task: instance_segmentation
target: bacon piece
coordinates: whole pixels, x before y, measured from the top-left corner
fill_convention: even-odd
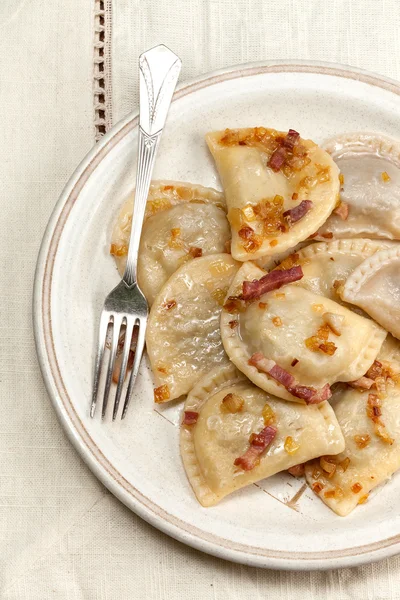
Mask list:
[[[317,404],[326,400],[330,398],[332,394],[329,384],[327,383],[319,390],[312,387],[304,386],[297,384],[286,389],[294,396],[303,399],[307,405],[312,404]]]
[[[332,212],[341,218],[343,221],[347,220],[349,212],[349,205],[341,200],[339,206]]]
[[[289,226],[297,222],[303,218],[311,209],[313,205],[313,202],[309,200],[302,200],[300,204],[293,208],[284,212],[283,211],[283,216],[286,220]]]
[[[298,132],[290,128],[284,139],[282,143],[282,145],[292,151],[294,147],[297,143],[299,141],[300,135]]]
[[[317,404],[324,401],[328,400],[332,395],[331,388],[330,390],[330,386],[327,382],[323,387],[316,391],[316,393],[312,396],[311,400],[306,403],[308,404]]]
[[[303,277],[303,272],[301,266],[296,266],[285,270],[274,270],[257,280],[243,282],[243,292],[241,297],[245,300],[253,300],[258,298],[264,294],[273,290],[277,289],[286,284],[297,281]]]
[[[349,385],[354,388],[365,390],[369,390],[371,387],[375,385],[375,383],[373,379],[363,376],[358,379],[354,381],[348,382],[348,386]]]
[[[316,404],[328,399],[332,395],[329,384],[327,384],[319,390],[315,388],[300,385],[296,383],[295,377],[278,365],[272,360],[266,358],[261,352],[257,352],[250,357],[248,364],[256,367],[258,371],[265,373],[280,383],[294,396],[305,400],[307,404]]]
[[[297,477],[303,476],[305,472],[305,464],[303,463],[299,463],[301,464],[295,465],[293,466],[288,469],[288,471],[292,476]]]
[[[241,456],[235,459],[234,464],[236,466],[240,466],[244,471],[248,471],[254,468],[259,463],[259,457],[275,438],[277,431],[276,427],[267,426],[257,434],[253,434],[250,438],[250,446],[246,452]]]
[[[293,385],[295,382],[295,378],[281,367],[271,360],[266,358],[261,352],[257,352],[251,356],[248,362],[251,365],[256,367],[258,371],[264,372],[280,383],[286,388]]]
[[[183,425],[192,425],[196,424],[197,421],[199,416],[199,413],[194,411],[185,411],[184,414],[184,418],[182,422]]]
[[[373,380],[382,375],[382,363],[376,360],[375,359],[372,365],[368,370],[365,376]]]
[[[269,157],[268,165],[273,171],[278,172],[279,172],[281,168],[284,164],[286,159],[287,154],[287,150],[283,147],[278,147],[272,154],[270,158]]]

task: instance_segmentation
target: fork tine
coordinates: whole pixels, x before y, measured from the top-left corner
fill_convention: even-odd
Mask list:
[[[102,419],[104,419],[106,412],[109,397],[113,371],[114,371],[115,361],[117,350],[122,320],[118,315],[114,314],[113,317],[113,327],[112,340],[109,360],[106,380],[104,394],[103,398],[102,413]]]
[[[130,349],[131,345],[132,335],[135,322],[133,319],[127,319],[123,352],[122,362],[120,370],[114,404],[112,421],[113,419],[113,422],[116,418],[119,406],[122,389],[125,380]]]
[[[139,369],[140,364],[143,353],[145,342],[146,319],[142,319],[138,318],[139,327],[138,336],[134,360],[133,366],[126,395],[122,414],[121,419],[123,419],[126,415],[133,389]]]
[[[95,365],[94,379],[91,408],[90,411],[90,415],[93,419],[95,413],[98,395],[100,378],[101,376],[104,350],[107,336],[107,332],[109,320],[108,314],[103,312],[101,315],[99,330],[98,344],[98,348]]]

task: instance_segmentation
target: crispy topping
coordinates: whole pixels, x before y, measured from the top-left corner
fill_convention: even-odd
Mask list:
[[[340,466],[342,468],[343,472],[345,472],[349,466],[350,462],[350,458],[347,457],[337,465]]]
[[[369,394],[367,404],[367,415],[374,423],[378,422],[381,415],[382,415],[381,408],[380,400],[377,395],[373,394]]]
[[[327,400],[331,395],[329,383],[319,390],[311,387],[303,386],[298,385],[293,375],[289,373],[273,361],[265,357],[261,352],[257,352],[250,357],[248,364],[256,367],[259,372],[265,373],[280,383],[294,396],[305,400],[307,404],[315,404]]]
[[[349,205],[345,202],[341,201],[339,205],[339,206],[334,209],[333,213],[340,217],[343,221],[347,220],[349,213]]]
[[[327,341],[329,337],[330,331],[329,325],[325,324],[323,325],[322,325],[318,328],[316,336],[317,338],[323,341]]]
[[[320,465],[323,470],[327,475],[328,478],[332,478],[336,471],[336,465],[332,458],[324,456],[320,457]]]
[[[295,378],[289,373],[280,367],[273,361],[266,358],[261,352],[257,352],[251,356],[248,362],[251,365],[256,367],[258,371],[263,372],[269,375],[274,379],[286,387],[295,384]]]
[[[358,482],[357,482],[351,486],[351,489],[353,493],[359,493],[362,489],[362,485]]]
[[[259,280],[247,281],[243,281],[243,290],[242,297],[246,300],[254,300],[266,293],[279,288],[285,284],[297,281],[303,277],[303,273],[300,266],[296,266],[289,269],[281,270],[274,270],[260,278]]]
[[[331,232],[325,232],[327,233],[322,233],[321,236],[322,237],[325,239],[332,239],[333,237],[333,233]]]
[[[375,434],[384,442],[391,445],[395,442],[388,433],[384,424],[380,418],[382,415],[381,406],[381,402],[377,395],[373,394],[369,394],[367,404],[367,416],[374,422],[374,426]]]
[[[190,426],[194,425],[197,421],[199,416],[199,413],[194,411],[185,411],[184,414],[184,418],[182,422],[183,425]]]
[[[232,414],[242,411],[244,405],[244,401],[242,397],[238,395],[233,393],[228,393],[223,399],[221,405],[221,411],[225,412],[234,413]]]
[[[119,245],[115,244],[111,244],[110,249],[110,254],[114,256],[120,257],[125,256],[128,254],[128,246],[125,244]]]
[[[381,177],[384,182],[389,182],[391,179],[387,172],[385,171],[381,173]]]
[[[302,219],[311,209],[313,205],[312,201],[308,200],[303,200],[300,204],[293,208],[284,212],[283,213],[283,217],[287,222],[289,227],[294,223],[295,223]]]
[[[299,463],[301,464],[295,465],[293,466],[288,469],[288,471],[292,476],[297,477],[303,476],[305,472],[305,464],[303,463]]]
[[[248,204],[242,210],[242,212],[246,220],[247,221],[251,221],[249,222],[256,220],[257,216],[252,205]]]
[[[164,384],[154,389],[154,401],[157,403],[161,403],[167,400],[169,400],[170,396],[170,393],[168,385]]]
[[[203,253],[203,251],[201,248],[197,247],[189,247],[188,254],[194,258],[201,257]]]
[[[274,236],[279,235],[286,230],[286,225],[283,216],[284,199],[281,195],[276,195],[272,198],[266,198],[262,200],[257,204],[253,206],[253,210],[258,220],[262,221],[263,227],[263,234],[266,236]]]
[[[229,325],[231,329],[233,329],[237,327],[239,323],[237,320],[231,320],[233,321],[229,321]]]
[[[259,302],[258,304],[259,308],[264,310],[265,309],[267,308],[268,304],[264,302]]]
[[[354,439],[357,445],[360,449],[362,449],[368,446],[370,442],[370,435],[368,434],[363,434],[361,435],[356,435],[355,434]]]
[[[262,412],[262,416],[264,421],[265,426],[272,424],[274,422],[275,418],[275,414],[274,412],[268,403],[266,403],[263,408]]]
[[[281,147],[279,147],[274,151],[269,160],[267,164],[273,171],[278,172],[279,172],[285,163],[287,155],[287,152],[285,148]]]
[[[338,499],[342,497],[343,497],[343,490],[338,486],[335,487],[335,488],[328,490],[325,492],[324,493],[324,497],[327,498],[333,498]]]
[[[285,137],[277,137],[275,141],[279,144],[278,145],[270,157],[267,165],[274,171],[277,172],[283,170],[286,176],[290,175],[292,171],[298,171],[311,162],[307,155],[307,150],[303,145],[299,143],[300,139],[300,135],[295,130],[289,129],[289,130]]]
[[[277,431],[276,427],[267,426],[257,434],[252,434],[249,440],[250,446],[245,454],[235,459],[234,465],[241,467],[244,471],[248,471],[254,468],[259,462],[260,456],[275,438]]]
[[[339,181],[341,186],[345,185],[344,184],[344,176],[341,172],[339,175]]]
[[[177,304],[175,300],[171,299],[173,300],[169,300],[164,303],[163,302],[162,308],[167,311],[168,311],[176,307]]]
[[[240,313],[245,311],[246,307],[246,303],[244,299],[240,296],[229,296],[223,306],[223,309],[230,313]]]
[[[381,438],[382,441],[390,445],[394,444],[394,439],[389,435],[384,424],[380,422],[375,424],[375,432],[377,436]]]
[[[239,237],[244,240],[247,240],[252,238],[254,234],[254,230],[249,226],[243,226],[238,232]]]
[[[329,312],[327,312],[322,315],[322,319],[329,328],[331,332],[333,332],[336,336],[340,336],[343,328],[344,316],[336,314]]]
[[[298,199],[299,194],[296,192],[292,194],[292,199],[293,201],[297,201]]]
[[[296,453],[300,447],[299,444],[296,443],[291,436],[287,436],[284,443],[284,448],[287,453],[291,455]]]
[[[332,342],[321,342],[317,336],[312,336],[305,340],[305,344],[308,349],[314,352],[320,352],[326,354],[330,356],[334,354],[337,349],[336,345]]]
[[[306,404],[317,404],[324,401],[329,399],[332,394],[329,384],[328,383],[318,390],[312,387],[297,385],[288,388],[288,391],[293,395],[300,398],[305,400]]]
[[[321,482],[317,481],[318,482],[313,483],[312,486],[313,491],[317,494],[318,494],[323,490],[325,486]]]
[[[240,145],[259,146],[268,152],[275,144],[275,137],[272,132],[262,127],[255,127],[246,132],[237,130],[227,129],[224,131],[224,135],[220,138],[219,142],[221,145],[230,146]]]
[[[274,239],[269,242],[269,243],[271,247],[275,247],[278,243],[278,240]]]
[[[284,259],[274,270],[287,270],[293,267],[294,266],[298,265],[299,254],[297,253],[293,253]]]
[[[170,234],[171,232],[171,236],[168,242],[168,246],[171,248],[175,249],[179,249],[183,248],[184,244],[183,240],[180,237],[181,232],[180,228],[172,228]]]
[[[272,323],[273,323],[275,327],[281,327],[282,325],[282,321],[280,317],[278,316],[276,316],[272,318]]]
[[[367,502],[369,495],[370,494],[367,494],[363,496],[359,499],[358,504],[363,504]]]
[[[291,363],[291,364],[292,367],[297,366],[295,365],[299,363],[299,360],[296,358],[295,357]]]
[[[347,383],[352,387],[361,390],[368,390],[375,385],[374,379],[370,379],[364,376],[357,380]]]
[[[376,360],[375,359],[372,365],[368,370],[366,374],[366,377],[371,378],[369,379],[375,380],[377,377],[382,375],[382,363]]]

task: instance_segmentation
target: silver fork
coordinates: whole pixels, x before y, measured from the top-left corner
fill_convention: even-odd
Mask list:
[[[102,406],[102,419],[105,416],[110,393],[112,379],[120,336],[125,332],[122,353],[122,362],[116,390],[113,412],[113,421],[116,418],[126,375],[128,360],[134,327],[138,325],[138,335],[134,360],[126,394],[121,419],[125,417],[128,408],[144,349],[148,312],[148,304],[137,283],[137,262],[140,239],[148,193],[158,147],[172,98],[181,71],[181,60],[164,45],[159,45],[144,53],[139,58],[139,81],[140,101],[138,155],[134,209],[126,267],[122,280],[110,293],[106,298],[101,315],[98,347],[95,366],[93,391],[90,412],[92,418],[95,413],[103,362],[109,327],[112,329],[111,343]]]

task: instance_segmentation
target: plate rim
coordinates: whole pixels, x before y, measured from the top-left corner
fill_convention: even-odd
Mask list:
[[[82,188],[104,156],[138,124],[138,112],[132,112],[116,124],[89,152],[80,163],[65,186],[51,215],[44,234],[38,256],[34,280],[33,299],[33,323],[35,342],[39,363],[47,391],[63,428],[75,448],[96,477],[121,501],[141,518],[173,538],[194,548],[215,556],[251,566],[287,570],[317,570],[356,566],[388,557],[400,552],[400,534],[369,544],[343,550],[317,552],[293,552],[270,550],[229,541],[185,523],[155,504],[125,479],[107,459],[93,441],[70,401],[59,368],[51,331],[51,320],[50,311],[52,272],[60,238],[70,212]],[[400,83],[387,77],[344,65],[320,61],[274,60],[235,65],[207,73],[180,85],[174,95],[173,102],[200,89],[228,80],[277,72],[292,72],[336,76],[354,80],[385,89],[400,96]]]

